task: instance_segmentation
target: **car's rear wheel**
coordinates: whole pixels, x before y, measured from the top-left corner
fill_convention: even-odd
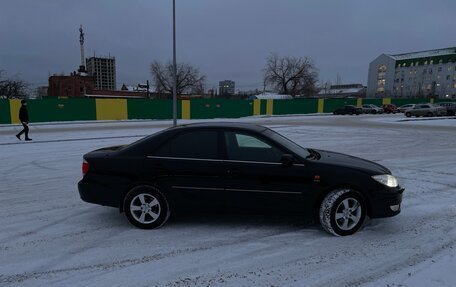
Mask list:
[[[366,205],[362,196],[359,192],[351,189],[336,189],[328,194],[321,203],[319,212],[320,222],[324,230],[336,236],[346,236],[355,233],[363,224],[366,214]]]
[[[411,117],[411,113],[410,112],[406,112],[405,115],[407,117]]]
[[[127,218],[131,224],[143,229],[149,229],[158,228],[166,222],[170,214],[169,205],[165,197],[157,188],[150,186],[139,186],[132,189],[126,196],[124,202],[124,210]]]
[[[431,112],[428,112],[427,115],[429,117],[431,117],[435,115]]]

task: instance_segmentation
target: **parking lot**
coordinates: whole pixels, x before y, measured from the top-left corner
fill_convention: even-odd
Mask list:
[[[170,126],[170,121],[144,121],[32,124],[30,137],[35,141],[28,143],[18,142],[14,135],[20,126],[0,126],[0,222],[2,229],[0,236],[0,285],[11,286],[282,286],[454,286],[456,281],[456,164],[456,119],[451,117],[408,119],[402,114],[391,115],[259,117],[231,120],[252,122],[268,126],[303,146],[345,153],[375,161],[389,168],[405,188],[402,213],[392,218],[368,220],[359,232],[350,237],[333,237],[317,226],[306,224],[300,217],[274,214],[220,214],[214,213],[172,217],[166,225],[156,230],[142,230],[132,227],[118,210],[89,204],[80,200],[76,185],[81,176],[82,154],[101,147],[128,143]]]

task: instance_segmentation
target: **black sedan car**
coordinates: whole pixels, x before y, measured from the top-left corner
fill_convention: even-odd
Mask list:
[[[347,115],[345,114],[352,115],[358,115],[363,113],[363,109],[355,106],[353,105],[345,105],[333,111],[333,114],[336,115]]]
[[[173,210],[186,207],[196,208],[205,206],[235,209],[241,208],[291,212],[298,211],[311,218],[318,220],[326,231],[339,236],[350,235],[357,231],[362,225],[366,215],[372,218],[393,216],[399,214],[403,190],[387,168],[369,161],[340,153],[304,148],[270,129],[259,125],[234,123],[199,123],[166,129],[129,145],[103,148],[84,155],[82,164],[83,178],[78,185],[81,198],[87,202],[119,208],[133,225],[147,229],[155,228],[164,224]]]

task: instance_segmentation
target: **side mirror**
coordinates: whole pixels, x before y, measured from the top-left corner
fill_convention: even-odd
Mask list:
[[[287,167],[289,167],[293,165],[294,161],[294,157],[290,154],[283,154],[281,159],[280,161],[282,165],[282,166]]]

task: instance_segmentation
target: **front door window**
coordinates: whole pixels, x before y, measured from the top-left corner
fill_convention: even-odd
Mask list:
[[[225,132],[225,139],[227,155],[227,159],[230,160],[249,161],[262,162],[279,163],[283,153],[277,148],[271,144],[255,136],[250,135],[246,133],[238,132]]]

